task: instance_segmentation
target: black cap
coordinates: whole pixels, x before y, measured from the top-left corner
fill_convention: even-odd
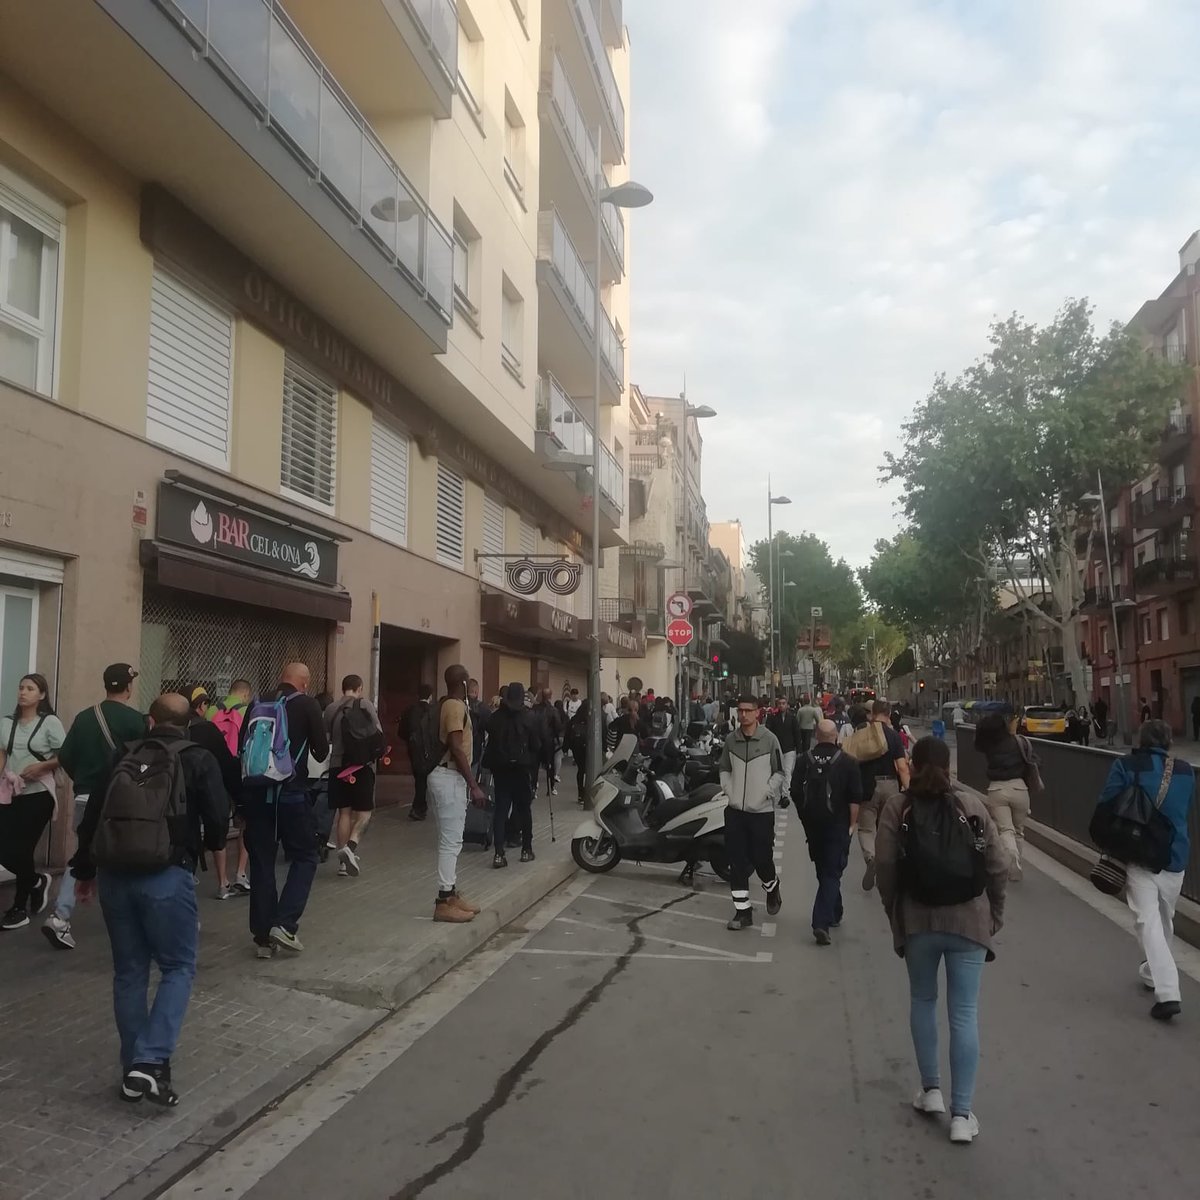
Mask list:
[[[126,690],[138,676],[138,671],[129,663],[114,663],[105,668],[103,678],[105,690],[109,693],[114,693]]]
[[[504,698],[505,705],[512,710],[523,710],[525,706],[525,685],[519,682],[512,682],[506,687]]]

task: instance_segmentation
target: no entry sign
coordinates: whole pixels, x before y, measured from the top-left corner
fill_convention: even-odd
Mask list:
[[[686,647],[693,640],[694,632],[692,624],[687,619],[672,620],[667,626],[666,635],[668,642],[674,647]]]

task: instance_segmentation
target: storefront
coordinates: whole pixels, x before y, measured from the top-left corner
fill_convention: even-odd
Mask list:
[[[489,591],[481,596],[481,643],[483,666],[481,689],[485,696],[494,696],[510,682],[519,681],[534,689],[550,688],[558,699],[565,688],[576,687],[586,690],[587,670],[587,645],[580,638],[580,623],[575,615],[537,600],[521,599],[504,593]]]
[[[350,619],[351,598],[338,584],[338,552],[341,535],[290,515],[273,511],[173,471],[158,488],[154,538],[141,542],[140,558],[145,574],[142,602],[139,704],[144,707],[157,693],[201,684],[217,696],[225,693],[234,679],[248,678],[256,690],[270,688],[287,662],[304,661],[311,669],[313,694],[327,689],[330,652],[339,626]]]

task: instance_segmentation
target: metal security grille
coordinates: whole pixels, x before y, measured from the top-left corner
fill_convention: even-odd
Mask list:
[[[282,448],[282,483],[285,488],[331,508],[334,502],[336,447],[337,389],[291,354],[286,354],[284,365]]]
[[[327,687],[328,623],[316,619],[283,615],[147,588],[143,600],[138,699],[143,709],[161,692],[203,685],[212,695],[223,696],[235,678],[249,678],[257,693],[277,683],[281,668],[290,661],[303,661],[309,666],[312,679],[310,690],[315,695]]]

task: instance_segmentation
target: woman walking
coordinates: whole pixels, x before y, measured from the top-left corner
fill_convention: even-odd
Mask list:
[[[0,756],[3,768],[19,777],[20,787],[8,803],[0,806],[0,863],[15,876],[14,902],[0,920],[0,930],[9,931],[28,926],[32,915],[39,915],[47,907],[51,877],[48,872],[38,872],[35,866],[35,850],[54,813],[53,774],[58,765],[57,754],[65,739],[65,731],[49,700],[48,682],[41,674],[27,674],[20,679],[15,713],[0,720]]]
[[[1030,814],[1030,794],[1024,779],[1032,753],[1027,740],[1013,734],[1004,715],[995,711],[982,717],[976,728],[974,748],[985,756],[987,777],[989,782],[985,800],[1010,859],[1009,880],[1014,882],[1022,879],[1021,851],[1024,841],[1024,826]]]
[[[947,1111],[940,1085],[937,1008],[939,966],[944,958],[950,1037],[951,1109],[950,1141],[970,1144],[980,1130],[972,1108],[979,1057],[978,998],[984,962],[994,959],[993,937],[1002,926],[1009,860],[987,807],[970,793],[953,791],[949,773],[950,751],[946,742],[926,735],[915,743],[912,758],[913,774],[907,792],[889,797],[880,816],[876,848],[877,883],[892,929],[896,953],[905,959],[910,981],[910,1027],[922,1084],[912,1103],[924,1115]],[[944,870],[926,871],[930,865],[917,849],[958,847],[960,856],[965,844],[957,836],[966,829],[970,854],[980,856],[971,862],[970,889],[980,885],[979,895],[955,902],[933,903],[935,891],[949,879],[963,880],[949,869],[954,863],[947,857]]]

